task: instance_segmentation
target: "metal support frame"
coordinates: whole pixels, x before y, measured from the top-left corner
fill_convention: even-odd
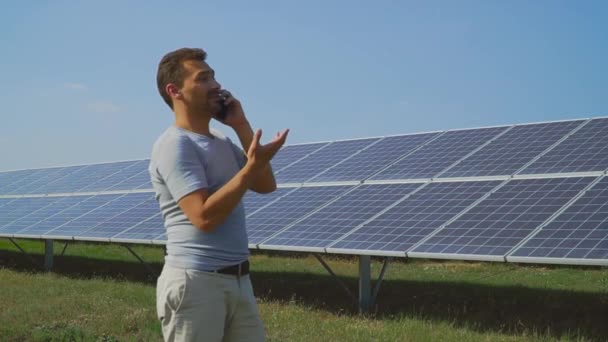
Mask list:
[[[129,245],[125,244],[122,245],[134,256],[142,263],[147,270],[152,276],[157,277],[159,276],[159,273],[155,270],[148,264],[137,254],[133,251]]]
[[[321,256],[317,254],[313,254],[315,257],[346,292],[353,302],[356,302],[359,310],[359,314],[364,314],[369,313],[374,305],[378,295],[382,281],[392,257],[385,258],[379,275],[373,290],[371,284],[371,256],[367,255],[363,255],[359,256],[359,281],[358,279],[359,288],[358,297],[355,297],[349,288],[340,279],[333,271],[329,265],[323,260]]]
[[[53,246],[54,248],[53,240],[47,239],[45,239],[45,251],[44,268],[46,272],[51,271],[51,270],[53,266]]]
[[[61,256],[64,256],[64,254],[68,246],[68,243],[70,242],[66,241],[61,253]]]
[[[30,261],[33,265],[38,266],[39,266],[35,259],[33,258],[21,247],[11,238],[8,238],[8,240],[12,242],[15,247],[17,247]]]

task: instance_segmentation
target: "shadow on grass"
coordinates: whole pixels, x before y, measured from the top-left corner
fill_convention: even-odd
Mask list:
[[[582,292],[548,289],[452,282],[428,282],[401,280],[384,280],[371,319],[391,320],[403,316],[439,322],[450,322],[455,327],[464,327],[482,332],[496,332],[515,335],[524,333],[556,338],[568,336],[594,341],[608,341],[608,293]],[[272,301],[295,302],[320,310],[343,315],[357,315],[357,308],[345,292],[331,276],[312,273],[282,272],[254,272],[252,275],[256,296]],[[61,275],[80,279],[94,277],[100,277],[145,283],[153,285],[156,280],[138,261],[111,261],[72,256],[56,256],[53,272]],[[37,266],[17,252],[0,251],[0,266],[23,272],[40,272],[43,259],[41,255],[32,255],[36,260]],[[357,279],[353,277],[340,277],[353,293],[357,293]],[[156,270],[161,270],[162,264],[157,263],[149,265]]]

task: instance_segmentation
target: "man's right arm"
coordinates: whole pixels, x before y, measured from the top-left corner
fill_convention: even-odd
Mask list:
[[[205,232],[211,232],[215,230],[218,225],[225,221],[237,205],[249,187],[252,176],[252,171],[251,166],[246,165],[228,182],[211,195],[206,189],[200,189],[189,194],[180,199],[178,203],[180,207],[192,224],[199,229]]]
[[[200,189],[183,196],[178,202],[179,206],[193,225],[204,232],[211,232],[229,216],[251,185],[254,180],[270,161],[285,142],[287,134],[287,130],[266,145],[260,145],[261,132],[259,129],[255,134],[253,140],[247,154],[247,161],[244,167],[229,181],[210,196],[206,189]]]

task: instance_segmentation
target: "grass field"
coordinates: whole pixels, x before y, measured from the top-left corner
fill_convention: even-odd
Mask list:
[[[602,341],[608,341],[608,269],[595,267],[538,266],[471,262],[408,260],[397,259],[390,264],[373,313],[364,317],[357,314],[356,308],[345,292],[313,256],[305,254],[256,253],[252,257],[252,278],[269,341]],[[121,245],[75,243],[68,246],[64,256],[56,255],[53,273],[42,272],[43,243],[39,241],[16,240],[34,258],[35,264],[5,239],[0,239],[0,341],[162,341],[159,325],[155,316],[155,278]],[[356,293],[358,264],[355,257],[324,256],[326,260],[346,284]],[[163,247],[134,246],[134,250],[156,270],[162,267]],[[374,276],[378,274],[382,262],[373,259],[372,270]],[[55,242],[55,253],[59,255],[64,245]]]

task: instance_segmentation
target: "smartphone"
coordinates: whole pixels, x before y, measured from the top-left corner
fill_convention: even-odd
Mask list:
[[[224,103],[224,98],[222,97],[221,107],[219,111],[217,112],[216,117],[219,121],[223,122],[226,118],[228,110],[227,106]]]

